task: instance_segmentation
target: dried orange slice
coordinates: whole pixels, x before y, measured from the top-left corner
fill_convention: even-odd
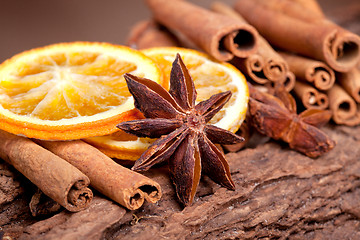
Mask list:
[[[172,63],[174,61],[176,53],[179,53],[183,59],[194,81],[197,93],[197,102],[199,102],[207,99],[214,94],[230,90],[232,92],[232,96],[230,100],[215,117],[209,122],[218,127],[234,132],[236,132],[245,118],[249,95],[246,80],[242,73],[232,65],[228,63],[220,62],[205,54],[195,50],[172,47],[163,47],[161,48],[152,48],[143,50],[144,53],[155,61],[163,71],[163,76],[164,80],[163,85],[168,88]]]
[[[139,112],[133,109],[133,99],[128,90],[123,74],[128,72],[160,82],[161,72],[155,63],[151,59],[140,52],[124,46],[118,46],[105,43],[74,42],[55,44],[23,52],[7,60],[0,65],[0,129],[16,134],[20,134],[33,138],[66,140],[105,135],[117,131],[116,123],[139,117]]]
[[[139,138],[133,135],[124,132],[120,130],[112,134],[103,136],[88,138],[84,139],[84,140],[97,148],[104,153],[110,157],[125,160],[137,160],[141,155],[156,139],[144,138]]]
[[[176,53],[180,54],[194,81],[197,93],[197,102],[207,99],[212,95],[223,91],[231,90],[233,95],[230,100],[214,118],[209,122],[217,126],[235,132],[236,132],[245,118],[249,95],[246,80],[242,73],[230,64],[226,63],[220,62],[203,53],[193,50],[183,48],[169,47],[161,47],[159,48],[152,48],[143,50],[144,53],[155,61],[163,71],[163,86],[168,89],[172,62],[174,61]],[[105,153],[114,158],[121,158],[125,156],[130,160],[136,160],[147,148],[151,143],[148,139],[123,137],[118,137],[115,135],[105,136],[100,138],[96,137],[85,140],[98,147]],[[131,151],[125,145],[131,145]]]

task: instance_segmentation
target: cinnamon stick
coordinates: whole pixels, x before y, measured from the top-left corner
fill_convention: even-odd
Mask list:
[[[137,23],[131,30],[126,44],[135,49],[143,49],[153,47],[178,46],[180,46],[179,42],[175,35],[170,32],[167,28],[159,24],[152,20],[147,20]]]
[[[92,191],[87,187],[90,182],[87,176],[86,176],[76,168],[64,160],[47,150],[43,148],[27,138],[14,135],[1,130],[0,131],[0,158],[1,158],[13,166],[33,183],[45,194],[70,211],[75,212],[82,210],[88,207],[93,197]]]
[[[261,84],[265,84],[269,82],[270,81],[265,75],[263,70],[265,65],[263,57],[257,54],[253,54],[247,58],[234,58],[229,62],[233,65],[255,82]]]
[[[283,83],[286,91],[289,92],[295,87],[296,79],[295,74],[293,72],[289,71],[287,71],[285,75],[285,79]]]
[[[235,10],[239,12],[243,17],[259,31],[259,33],[273,45],[283,49],[325,62],[332,68],[337,71],[344,72],[348,71],[356,65],[360,58],[360,37],[342,28],[326,19],[312,18],[305,14],[308,9],[300,6],[294,2],[290,4],[301,10],[293,11],[286,13],[282,12],[277,9],[271,9],[271,6],[277,6],[260,0],[238,0],[235,5]],[[299,14],[290,15],[297,11]],[[300,17],[300,13],[305,13]]]
[[[355,102],[351,96],[338,84],[334,84],[334,85],[331,89],[326,92],[329,98],[329,105],[330,109],[333,113],[333,120],[338,124],[342,124],[350,126],[354,126],[360,124],[360,111],[357,110],[357,106]]]
[[[158,183],[140,174],[130,170],[118,164],[94,147],[80,140],[75,141],[36,141],[42,146],[64,159],[82,171],[86,175],[89,177],[92,186],[97,190],[114,201],[131,210],[135,210],[142,206],[145,199],[153,204],[161,198],[161,189]]]
[[[317,0],[291,0],[301,5],[303,7],[308,9],[306,10],[312,11],[310,12],[320,18],[324,18],[325,16]]]
[[[284,52],[280,52],[280,54],[287,62],[289,66],[290,71],[294,73],[297,79],[311,83],[315,87],[320,90],[327,90],[331,88],[335,82],[335,74],[333,70],[324,63],[320,61],[315,60],[297,55]]]
[[[345,73],[336,73],[337,81],[343,88],[356,102],[360,103],[360,70],[357,68],[355,68]]]
[[[309,109],[310,108],[321,109],[325,109],[329,106],[329,102],[328,98],[326,94],[320,92],[316,89],[310,85],[304,82],[298,81],[296,81],[294,89],[295,94],[301,101],[305,108]]]
[[[301,0],[270,0],[266,1],[262,0],[254,0],[254,1],[263,6],[272,10],[272,11],[276,11],[282,13],[291,17],[294,17],[302,20],[314,22],[323,20],[324,16],[325,17],[319,5],[317,10],[315,4],[316,3],[311,3],[311,0],[307,1],[311,4],[307,4]]]
[[[270,45],[263,37],[259,35],[258,38],[258,44],[257,51],[252,54],[246,58],[236,58],[232,60],[232,64],[238,67],[252,79],[257,83],[264,84],[269,81],[284,81],[286,76],[286,72],[288,67],[286,62]],[[242,16],[227,5],[221,2],[214,2],[211,6],[212,11],[237,19],[243,22],[247,22]]]
[[[285,77],[286,77],[284,81],[278,82],[270,82],[270,81],[264,84],[263,87],[256,86],[258,87],[256,88],[263,89],[261,90],[270,94],[274,94],[276,89],[278,88],[282,88],[287,92],[293,91],[296,81],[295,75],[292,72],[288,71],[287,70]]]
[[[220,61],[226,61],[231,60],[234,56],[243,57],[247,57],[256,50],[258,33],[251,25],[221,14],[214,13],[210,11],[184,1],[175,0],[171,1],[165,0],[146,0],[148,5],[153,14],[154,19],[172,30],[185,36],[199,47]]]

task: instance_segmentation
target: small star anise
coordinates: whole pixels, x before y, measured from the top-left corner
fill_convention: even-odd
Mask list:
[[[199,103],[195,107],[195,102],[197,95],[193,81],[179,54],[173,63],[170,78],[170,88],[169,92],[158,84],[148,79],[134,76],[130,74],[124,74],[130,92],[133,96],[135,101],[135,107],[143,113],[146,119],[135,120],[121,123],[116,126],[122,130],[140,137],[158,138],[142,155],[135,163],[132,169],[138,171],[146,171],[154,165],[168,160],[170,173],[179,199],[185,206],[192,202],[201,176],[201,172],[207,175],[216,182],[225,187],[234,190],[235,186],[231,178],[229,167],[224,155],[214,144],[231,144],[241,142],[243,138],[231,132],[206,123],[228,102],[231,96],[231,91],[215,94],[208,99]]]
[[[325,133],[318,128],[326,124],[331,119],[331,112],[326,110],[312,109],[308,109],[301,113],[297,114],[296,102],[290,93],[286,92],[281,86],[277,86],[273,91],[274,96],[258,90],[250,84],[248,83],[250,94],[248,113],[248,119],[253,127],[263,134],[277,140],[280,139],[288,143],[289,147],[305,154],[310,157],[318,157],[334,148],[335,142]]]

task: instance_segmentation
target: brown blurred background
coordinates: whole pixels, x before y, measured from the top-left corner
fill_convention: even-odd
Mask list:
[[[0,62],[1,62],[19,52],[32,48],[60,42],[79,41],[103,41],[118,44],[125,44],[126,38],[130,29],[137,21],[149,18],[151,14],[143,0],[34,0],[0,0],[0,27],[1,31],[0,40]],[[360,34],[360,0],[319,0],[325,14],[338,23],[345,27],[347,19],[358,19],[358,24],[351,24],[351,31]],[[192,0],[190,1],[202,6],[207,7],[211,4],[212,0]],[[349,15],[345,16],[337,14],[337,12],[344,12],[344,8],[348,10]],[[222,1],[231,5],[237,0],[223,0]]]

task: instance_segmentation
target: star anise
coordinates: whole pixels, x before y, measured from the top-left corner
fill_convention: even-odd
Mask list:
[[[249,83],[250,97],[249,101],[248,118],[251,123],[251,125],[261,133],[274,139],[280,139],[288,143],[291,148],[303,153],[310,157],[317,157],[331,150],[335,145],[334,141],[322,131],[318,128],[327,123],[331,117],[331,112],[326,110],[312,109],[306,110],[300,114],[296,114],[296,103],[293,97],[281,87],[275,88],[273,92],[274,96],[267,93],[262,92],[258,90]]]
[[[126,132],[141,137],[158,138],[141,156],[135,163],[132,169],[138,171],[146,171],[154,165],[168,160],[169,169],[179,200],[186,206],[192,202],[201,176],[201,172],[207,175],[216,182],[225,187],[234,190],[235,186],[231,178],[228,162],[223,154],[214,144],[231,144],[241,142],[243,138],[228,131],[206,123],[227,103],[231,96],[231,91],[215,94],[208,99],[195,105],[197,95],[193,81],[179,54],[173,63],[170,78],[170,88],[169,92],[158,84],[148,79],[126,74],[125,78],[130,92],[134,98],[136,108],[141,111],[146,118],[121,123],[116,126]]]

